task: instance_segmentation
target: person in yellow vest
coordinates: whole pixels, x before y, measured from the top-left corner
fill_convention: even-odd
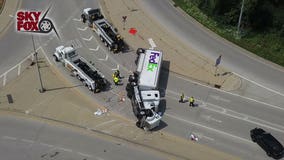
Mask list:
[[[119,85],[119,78],[116,76],[114,76],[113,80],[115,85]]]
[[[193,96],[192,95],[189,99],[189,106],[195,107],[194,106],[194,101],[195,101]]]
[[[180,97],[180,98],[179,102],[182,103],[184,103],[184,93],[182,93]]]

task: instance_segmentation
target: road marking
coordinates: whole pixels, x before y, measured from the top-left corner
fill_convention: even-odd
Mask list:
[[[73,21],[79,21],[77,22],[81,21],[81,19],[73,18]]]
[[[247,139],[233,135],[234,134],[230,134],[226,132],[222,131],[212,128],[202,125],[198,123],[192,122],[179,117],[177,117],[173,115],[171,115],[167,113],[163,114],[174,119],[176,119],[180,121],[182,121],[186,123],[201,127],[215,132],[231,137],[236,139],[244,141],[251,144],[255,144],[254,143]]]
[[[119,65],[117,63],[117,68],[113,68],[112,70],[119,70]]]
[[[44,143],[40,143],[40,145],[46,146],[51,148],[55,146],[53,145],[52,145]]]
[[[97,49],[89,48],[89,50],[94,51],[98,51],[100,46],[99,45],[95,48]]]
[[[10,14],[9,13],[9,17],[13,18],[14,16]]]
[[[91,41],[93,37],[92,35],[91,37],[87,39],[88,38],[84,38],[80,37],[84,40],[87,41]]]
[[[16,137],[6,136],[2,136],[2,139],[11,140],[17,140],[17,138]]]
[[[149,38],[148,41],[151,46],[150,50],[151,48],[152,50],[157,47],[155,43],[152,38]]]
[[[281,130],[284,129],[284,126],[283,126],[266,121],[263,120],[258,118],[241,113],[231,110],[227,109],[226,110],[223,108],[217,105],[209,103],[206,104],[209,104],[215,107],[219,108],[224,109],[224,112],[221,112],[221,113],[234,118],[242,120],[255,124],[272,129],[280,132],[284,133],[284,130]],[[208,108],[206,109],[211,110],[217,112],[219,112],[215,110],[205,106],[205,107],[202,108]],[[257,121],[260,121],[261,123],[253,121],[249,119],[253,119]],[[236,116],[232,114],[236,114],[240,116]],[[271,126],[274,126],[279,127],[277,128],[273,127]],[[283,128],[281,129],[277,129],[280,128]],[[230,111],[231,113],[231,114],[229,113]],[[265,123],[267,124],[264,124]]]
[[[33,140],[25,139],[21,139],[21,141],[28,143],[34,143],[34,141]]]
[[[39,48],[41,49],[43,54],[47,60],[50,65],[52,65],[51,61],[50,60],[46,54],[42,47]]]
[[[94,127],[97,128],[104,125],[117,121],[113,119],[108,121],[107,121],[99,124]]]
[[[201,115],[201,117],[202,117],[208,121],[214,121],[220,123],[222,123],[222,121],[214,118],[213,119],[211,115]]]
[[[80,152],[78,152],[76,153],[82,156],[90,158],[94,156],[84,153]]]
[[[87,27],[83,28],[77,28],[77,30],[84,31],[85,31],[89,28]]]
[[[108,59],[108,55],[107,53],[105,59],[98,59],[102,61],[107,61]]]
[[[256,85],[268,90],[275,93],[280,95],[284,97],[284,94],[269,88],[264,86],[265,85],[262,85],[254,81],[244,77],[245,76],[241,76],[241,75],[234,72],[231,72],[234,74],[246,80],[251,82],[252,83],[256,84]]]
[[[230,100],[223,98],[219,96],[214,95],[210,95],[208,96],[216,100],[226,102],[228,103],[231,102]]]
[[[245,121],[250,122],[250,123],[265,127],[275,130],[279,132],[284,133],[284,127],[280,125],[271,123],[272,122],[265,121],[261,119],[241,113],[228,109],[226,109],[220,106],[210,103],[204,102],[200,100],[197,100],[201,102],[202,106],[198,106],[201,108],[202,108],[213,111],[218,113],[223,114],[230,117]],[[208,104],[214,107],[220,109],[218,110],[211,108],[213,107],[208,107],[207,108]],[[177,98],[173,98],[170,96],[166,96],[172,99],[178,100]],[[168,91],[171,92],[174,94],[178,94],[173,91]],[[254,119],[255,121],[254,121],[249,119]],[[257,121],[259,121],[262,123],[256,122]],[[281,129],[277,129],[279,128],[283,128]],[[278,128],[274,128],[277,127],[279,127]],[[232,114],[237,114],[235,115]],[[276,127],[271,127],[274,126]],[[220,110],[222,111],[219,111]],[[229,113],[230,112],[232,113]],[[265,123],[267,124],[264,124]]]
[[[176,77],[184,80],[194,84],[197,84],[204,87],[212,89],[216,91],[225,93],[235,96],[245,99],[252,101],[268,106],[273,107],[273,108],[278,109],[284,111],[284,108],[282,108],[278,106],[266,103],[266,102],[259,101],[251,98],[242,96],[237,94],[222,90],[211,87],[212,86],[207,86],[203,84],[196,82],[193,81],[179,76],[176,76]]]
[[[56,147],[57,149],[62,150],[66,152],[72,152],[72,150],[70,149],[60,147]]]

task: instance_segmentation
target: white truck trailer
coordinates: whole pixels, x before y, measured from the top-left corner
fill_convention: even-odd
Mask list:
[[[98,71],[95,67],[90,64],[82,57],[78,55],[73,47],[68,47],[60,46],[58,47],[57,47],[54,54],[53,55],[55,61],[58,62],[62,62],[63,66],[70,70],[73,74],[75,76],[81,81],[82,81],[85,86],[91,91],[95,93],[99,92],[105,89],[107,85],[107,81],[104,79],[104,75]]]
[[[96,32],[100,39],[109,50],[115,52],[113,53],[117,53],[124,50],[125,48],[125,44],[120,34],[117,33],[116,29],[114,29],[112,25],[105,19],[104,18],[99,9],[95,9],[88,8],[84,9],[82,15],[81,13],[81,17],[84,24],[87,21],[92,30]]]
[[[137,50],[138,57],[138,61],[137,68],[133,75],[129,76],[128,83],[126,88],[128,97],[131,98],[132,105],[134,114],[138,117],[138,126],[147,130],[150,130],[158,126],[162,117],[157,113],[159,110],[160,97],[160,93],[158,89],[159,77],[161,69],[162,61],[162,52],[148,49],[149,50],[141,49],[141,48]]]

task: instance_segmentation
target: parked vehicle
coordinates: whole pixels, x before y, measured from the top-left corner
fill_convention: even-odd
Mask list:
[[[89,90],[94,92],[95,93],[99,92],[105,89],[107,85],[107,81],[104,79],[104,75],[98,71],[95,67],[90,64],[82,57],[78,55],[73,47],[68,47],[60,46],[58,47],[57,47],[55,52],[53,55],[55,61],[58,62],[62,62],[63,66],[64,66],[72,72],[74,76],[75,76],[87,86]]]
[[[283,158],[284,154],[284,149],[281,143],[276,139],[269,133],[265,132],[263,129],[259,128],[255,128],[250,131],[250,133],[252,141],[257,143],[267,154],[269,156],[275,159],[278,159]]]
[[[85,9],[84,9],[82,14],[81,16],[83,23],[88,22],[88,24],[92,29],[92,30],[96,32],[100,39],[109,50],[115,52],[113,53],[117,53],[123,51],[125,48],[125,44],[120,34],[118,34],[116,30],[104,17],[101,13],[99,9],[95,9],[87,8]]]

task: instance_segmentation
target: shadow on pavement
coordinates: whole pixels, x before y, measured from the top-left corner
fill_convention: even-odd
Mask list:
[[[76,88],[77,87],[84,86],[82,83],[81,85],[77,85],[68,87],[60,87],[48,89],[45,89],[45,91],[52,91],[65,89]]]

